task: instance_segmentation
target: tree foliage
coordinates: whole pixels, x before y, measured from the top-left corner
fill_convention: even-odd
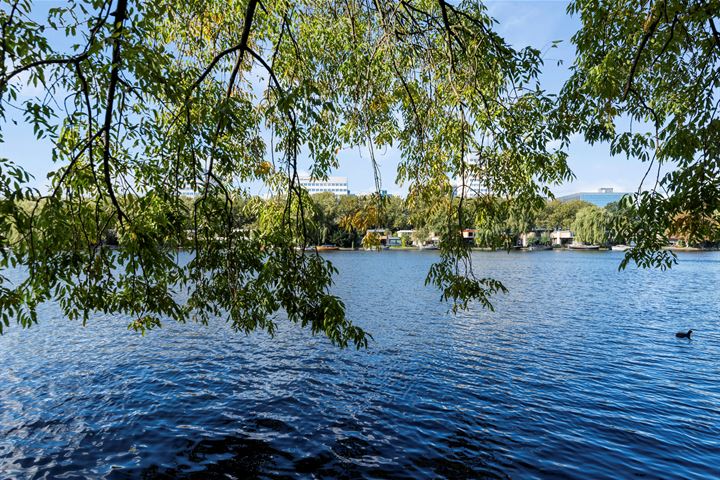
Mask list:
[[[588,206],[580,209],[577,213],[574,221],[571,226],[575,240],[581,243],[585,243],[599,245],[605,244],[608,240],[608,217],[605,210],[596,206]]]
[[[700,219],[710,217],[720,209],[720,97],[720,39],[719,24],[720,0],[655,0],[650,2],[574,0],[568,8],[569,13],[579,16],[583,26],[572,39],[578,51],[572,75],[563,89],[559,112],[567,128],[583,132],[589,142],[609,142],[612,154],[623,154],[647,163],[647,172],[642,184],[627,206],[630,212],[624,231],[636,247],[628,251],[623,265],[632,260],[641,265],[669,266],[674,260],[672,254],[661,249],[667,242],[667,235],[676,216],[680,214]]]
[[[578,212],[582,209],[593,205],[583,200],[572,200],[564,202],[554,200],[548,202],[542,210],[540,210],[535,221],[536,226],[547,229],[556,230],[570,229]]]
[[[374,228],[386,228],[392,231],[410,228],[410,211],[405,201],[400,196],[388,195],[380,198],[374,194],[370,195],[349,195],[337,196],[329,192],[325,192],[312,195],[311,200],[314,207],[318,212],[318,221],[310,233],[310,238],[314,244],[330,243],[343,247],[358,246],[366,230]]]
[[[337,165],[336,151],[345,146],[360,146],[373,151],[392,144],[403,153],[397,180],[408,183],[411,199],[451,196],[450,179],[476,170],[497,195],[535,201],[569,175],[564,153],[548,148],[556,128],[547,121],[554,100],[539,88],[540,51],[530,48],[515,50],[492,30],[493,23],[481,3],[416,0],[374,2],[316,0],[147,2],[131,0],[76,0],[43,13],[31,0],[9,0],[0,13],[0,115],[5,125],[19,118],[53,146],[52,190],[47,193],[29,189],[21,158],[2,162],[2,224],[16,236],[2,239],[3,265],[23,265],[29,275],[16,286],[3,279],[0,290],[4,326],[13,318],[26,326],[35,320],[35,306],[54,298],[69,317],[87,320],[94,311],[131,315],[135,329],[152,328],[163,318],[204,320],[223,315],[238,331],[275,330],[274,314],[282,309],[292,321],[308,326],[339,344],[365,345],[367,335],[347,321],[341,301],[329,293],[333,267],[320,257],[297,251],[294,246],[311,242],[312,223],[318,221],[299,185],[298,156],[309,155],[313,176],[321,178]],[[428,280],[443,290],[443,296],[464,304],[473,299],[487,303],[488,281],[474,278],[466,246],[448,241],[444,259],[430,271]],[[259,204],[245,205],[246,215],[234,215],[252,181],[266,182],[282,200],[267,204],[264,211],[253,211]],[[447,201],[443,229],[454,232],[469,222],[461,206]],[[191,262],[180,262],[175,252],[190,236]],[[200,196],[190,205],[180,199],[179,190],[190,185]],[[117,235],[118,250],[104,248],[103,240],[112,229]],[[22,91],[29,84],[44,92],[28,99]],[[36,204],[30,212],[16,206],[20,198]],[[253,229],[242,218],[258,217],[261,228]],[[192,218],[190,229],[180,219]]]
[[[715,244],[720,242],[720,213],[717,213],[713,216],[699,218],[695,215],[680,213],[675,216],[672,220],[668,236],[677,238],[683,241],[686,246],[693,246],[711,244]]]

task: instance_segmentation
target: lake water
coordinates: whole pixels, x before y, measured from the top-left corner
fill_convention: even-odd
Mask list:
[[[266,334],[236,335],[222,321],[209,326],[168,324],[144,337],[128,331],[124,319],[96,318],[86,328],[63,319],[50,304],[42,309],[39,325],[25,331],[14,325],[0,340],[0,478],[245,478],[249,477],[502,478],[719,478],[720,466],[720,253],[684,254],[672,271],[616,270],[622,255],[615,252],[545,252],[523,253],[475,253],[476,269],[505,282],[511,293],[496,298],[494,313],[475,308],[457,315],[450,315],[435,289],[422,285],[429,266],[438,257],[432,252],[340,252],[328,254],[340,271],[335,290],[345,299],[350,317],[376,337],[367,351],[340,350],[296,327],[284,326],[273,341]],[[693,340],[675,339],[675,331],[695,328]]]

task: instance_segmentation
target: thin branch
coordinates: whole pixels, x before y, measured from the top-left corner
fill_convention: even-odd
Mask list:
[[[713,18],[709,18],[708,21],[712,31],[714,40],[717,47],[720,48],[720,34],[717,29],[714,22]]]
[[[104,15],[101,13],[97,18],[97,22],[90,31],[88,41],[83,52],[71,57],[42,59],[18,67],[8,74],[4,75],[0,79],[0,93],[3,91],[12,78],[24,72],[38,67],[42,67],[52,65],[66,65],[73,64],[77,65],[89,57],[91,47],[94,45],[97,34],[106,22],[110,13],[109,11]],[[5,43],[5,34],[4,29],[6,25],[3,25],[3,46]],[[3,47],[3,55],[4,57],[5,47]],[[101,11],[105,9],[104,4]],[[13,7],[13,14],[15,9]]]
[[[240,49],[236,63],[234,67],[228,84],[227,97],[231,95],[233,87],[241,65],[244,58],[244,54],[247,49],[251,27],[256,7],[258,0],[250,0],[246,11],[244,24],[239,45]]]
[[[670,32],[669,36],[663,46],[660,52],[656,57],[653,64],[665,53],[670,44],[674,38],[675,27],[678,21],[679,17],[677,13],[676,13],[671,23]]]
[[[208,65],[197,79],[188,88],[186,92],[186,104],[194,90],[199,87],[199,86],[212,71],[217,64],[225,57],[230,54],[238,51],[244,48],[242,44],[238,44],[224,50],[216,55]]]
[[[44,59],[35,61],[19,67],[0,79],[0,93],[4,90],[7,84],[16,76],[27,71],[38,67],[42,67],[52,65],[61,65],[76,64],[86,59],[90,55],[87,51],[75,56],[71,57]]]
[[[279,90],[282,94],[283,90],[278,80],[274,71],[270,65],[256,52],[250,48],[246,46],[246,51],[261,64],[271,77],[272,81],[278,90]]]
[[[226,93],[226,100],[230,98],[239,70],[244,58],[244,54],[248,47],[249,37],[258,0],[250,0],[246,10],[244,23],[240,41],[237,47],[238,57],[230,77]],[[214,163],[214,155],[211,155],[208,166],[204,191],[203,198],[207,196]],[[222,133],[223,129],[223,124],[220,118],[217,124],[213,143],[215,143]]]
[[[630,90],[639,62],[642,53],[648,41],[654,33],[661,18],[658,14],[652,21],[642,38],[639,46],[634,58],[628,78],[623,93],[623,100],[625,100]],[[649,15],[653,15],[652,11]]]
[[[438,0],[441,8],[443,23],[446,31],[447,37],[448,49],[450,58],[451,68],[452,72],[455,72],[456,68],[455,63],[455,59],[452,41],[453,38],[456,37],[453,32],[449,20],[447,12],[446,3],[442,0]]]
[[[105,183],[112,203],[118,213],[118,220],[122,226],[123,221],[123,217],[127,218],[120,206],[113,189],[110,168],[111,129],[114,103],[119,74],[121,59],[121,46],[123,26],[127,12],[127,0],[118,0],[116,9],[113,15],[115,28],[113,34],[113,45],[110,76],[103,129],[104,135],[103,165],[104,177]]]
[[[55,197],[59,191],[66,178],[69,174],[79,159],[88,149],[92,150],[92,143],[104,132],[100,130],[93,135],[88,138],[85,143],[80,150],[71,160],[69,164],[66,168],[50,196]]]

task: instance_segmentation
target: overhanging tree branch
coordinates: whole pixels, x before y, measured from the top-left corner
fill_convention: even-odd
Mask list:
[[[650,15],[655,15],[642,38],[634,58],[631,68],[623,93],[623,100],[625,100],[630,90],[643,51],[647,43],[654,33],[658,25],[661,18],[660,14],[656,15],[651,10]]]
[[[244,55],[247,49],[254,16],[258,0],[250,0],[245,13],[243,29],[241,36],[240,41],[234,51],[238,52],[237,60],[231,74],[225,96],[225,102],[230,98],[240,67],[244,59]],[[210,156],[203,197],[207,196],[214,165],[214,155]],[[215,143],[223,132],[223,124],[222,119],[219,119],[216,126],[214,138]]]
[[[104,178],[105,184],[112,203],[118,214],[118,219],[122,226],[123,219],[127,217],[120,206],[115,194],[112,182],[110,168],[111,130],[114,104],[121,62],[121,47],[123,28],[123,24],[126,18],[128,2],[127,0],[118,0],[115,12],[113,14],[114,20],[113,43],[111,65],[111,69],[106,106],[103,128],[104,136],[103,158],[102,159]]]

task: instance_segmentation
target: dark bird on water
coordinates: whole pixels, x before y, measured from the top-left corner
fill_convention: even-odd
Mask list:
[[[691,335],[693,331],[692,329],[691,329],[686,332],[688,333],[682,332],[678,332],[675,334],[677,338],[691,338]]]

